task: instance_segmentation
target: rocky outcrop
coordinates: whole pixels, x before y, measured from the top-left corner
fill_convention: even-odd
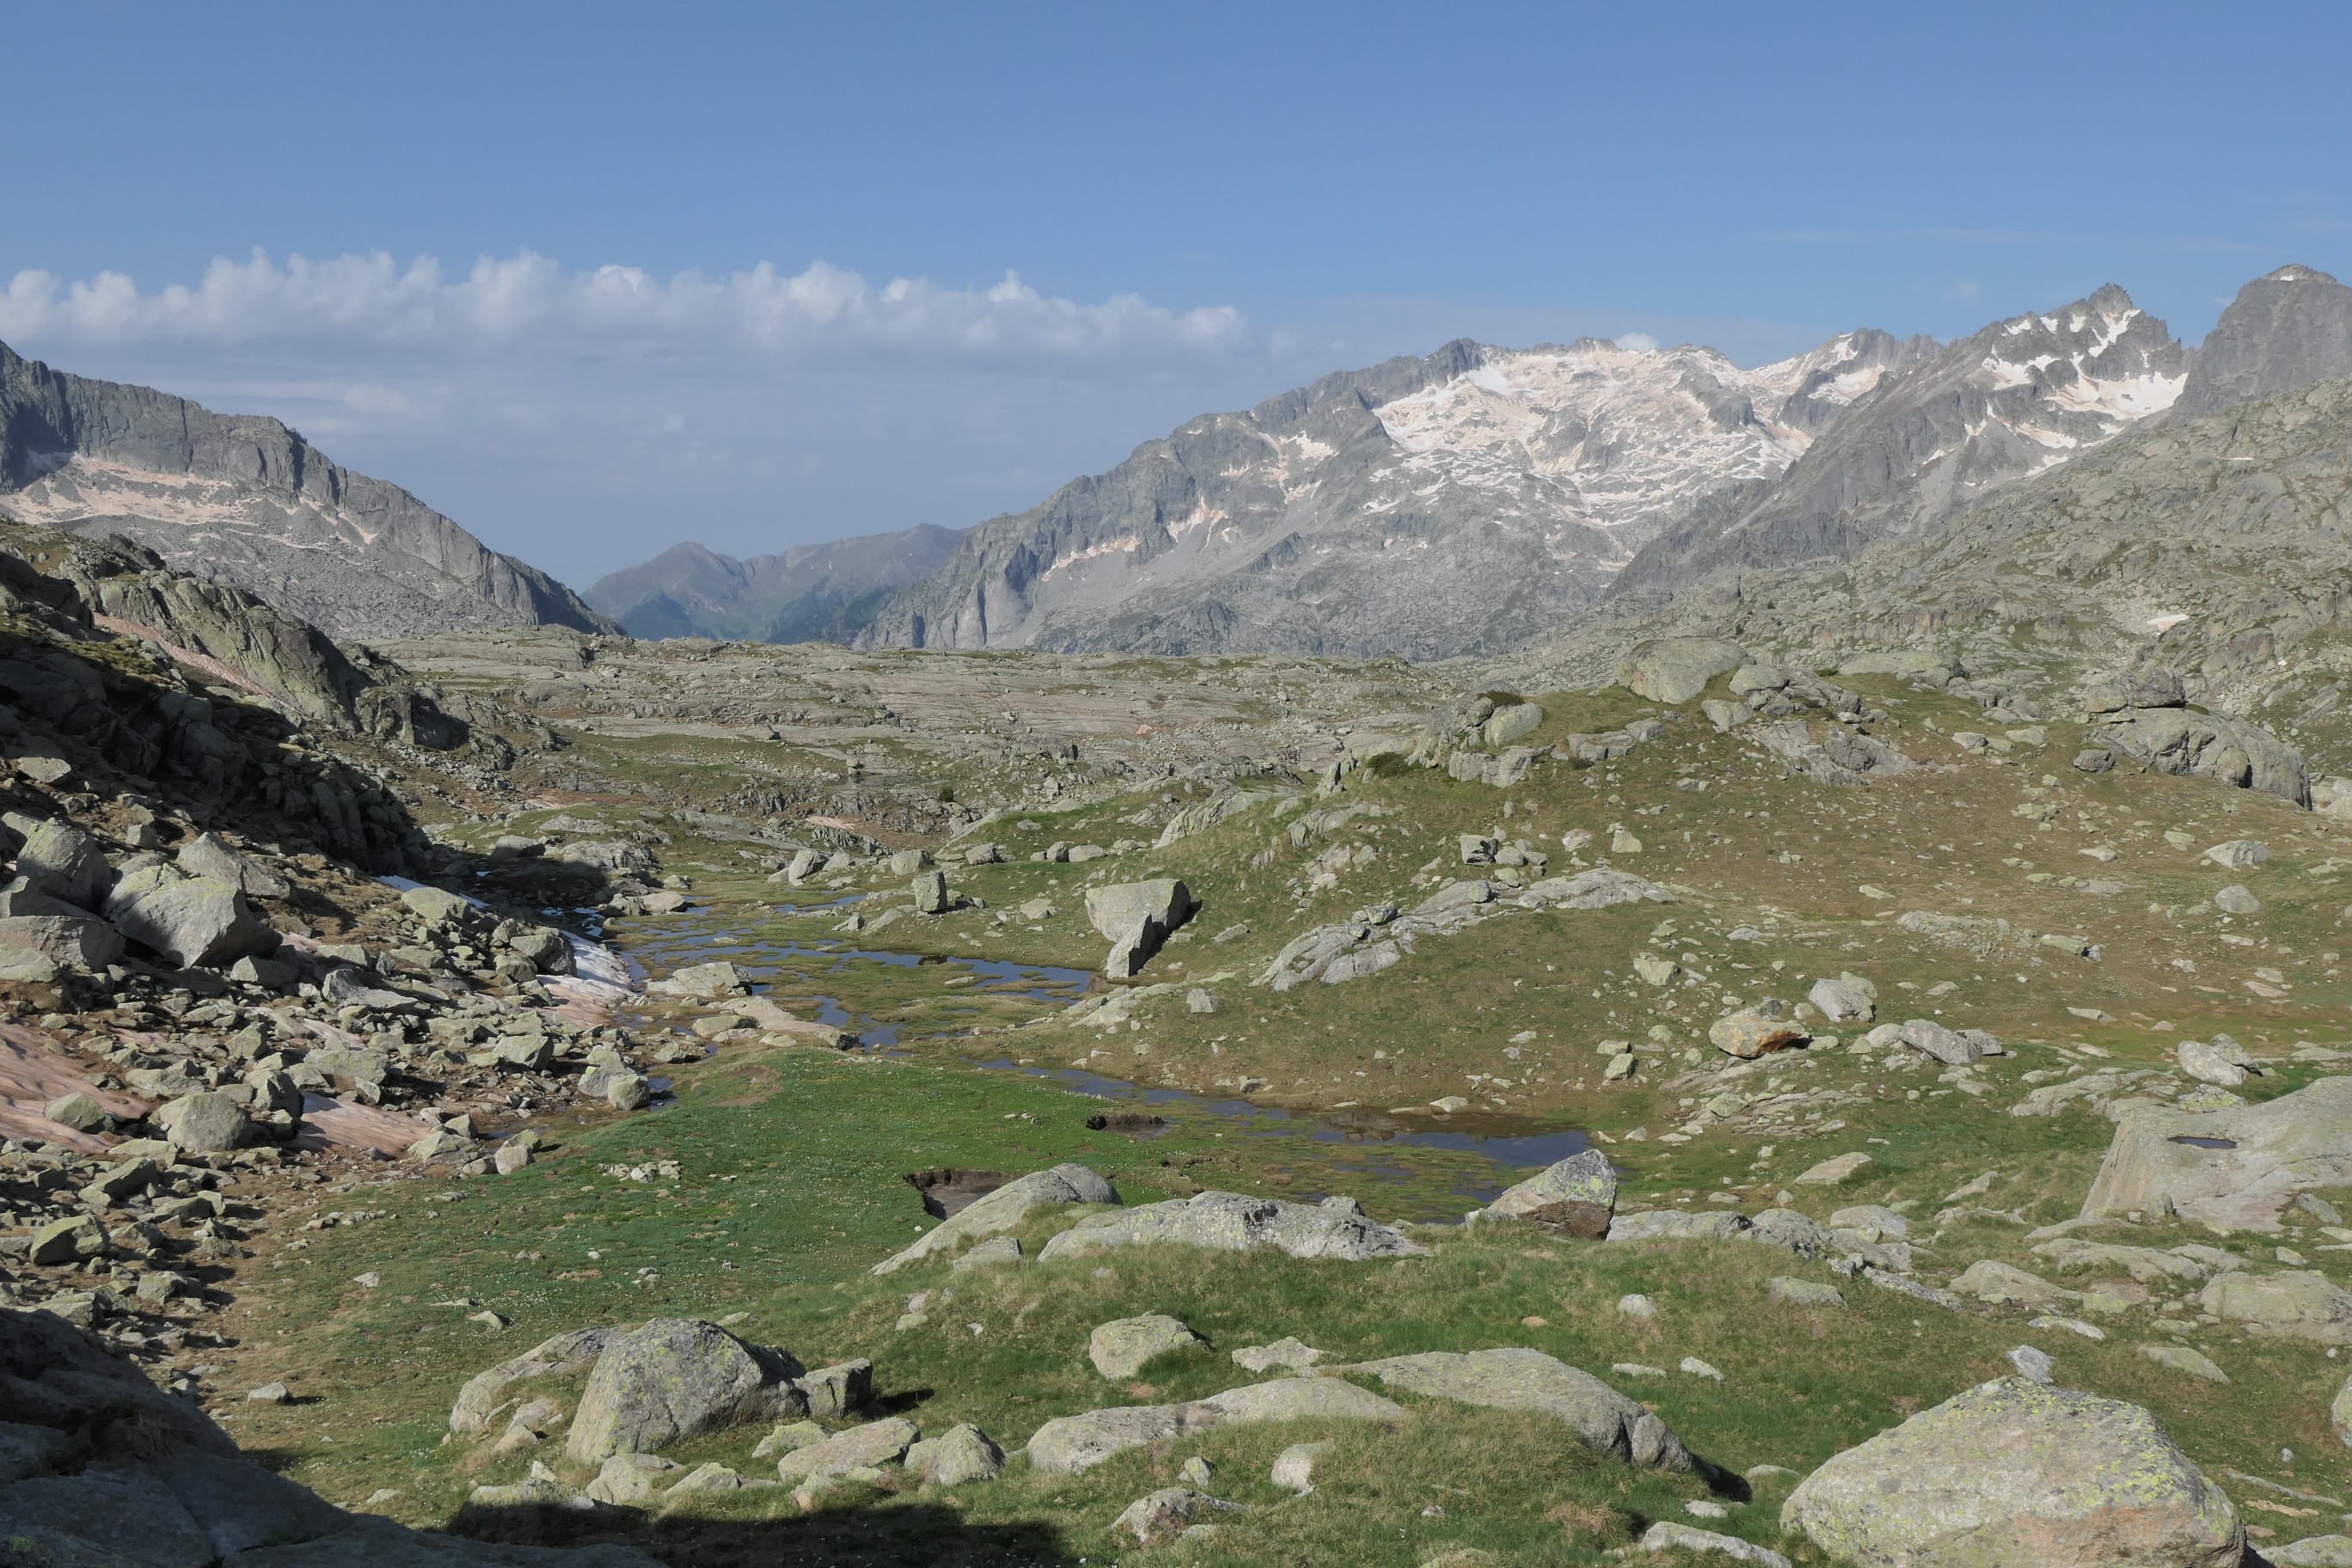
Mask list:
[[[1616,1196],[1616,1178],[1605,1153],[1589,1148],[1507,1189],[1483,1210],[1485,1216],[1519,1220],[1556,1233],[1587,1238],[1598,1238],[1608,1235]]]
[[[262,1568],[373,1563],[415,1568],[656,1568],[651,1560],[625,1547],[608,1545],[576,1551],[489,1543],[407,1529],[389,1520],[347,1514],[305,1488],[247,1459],[194,1402],[165,1394],[130,1363],[109,1354],[53,1314],[0,1309],[0,1405],[11,1424],[0,1493],[0,1539],[26,1561],[110,1568],[125,1563],[188,1568]]]
[[[1108,1408],[1048,1421],[1029,1438],[1027,1451],[1032,1469],[1045,1474],[1079,1474],[1120,1452],[1226,1425],[1315,1419],[1399,1421],[1406,1415],[1402,1405],[1351,1384],[1321,1378],[1289,1378],[1244,1386],[1189,1404]]]
[[[96,538],[122,534],[197,575],[233,584],[336,636],[382,639],[481,626],[563,626],[593,633],[618,628],[545,573],[484,547],[477,538],[398,487],[337,467],[275,418],[222,416],[159,391],[65,374],[0,346],[0,500],[16,518]]]
[[[1118,1204],[1119,1196],[1109,1182],[1084,1165],[1067,1163],[1022,1176],[980,1197],[908,1247],[874,1267],[872,1274],[886,1274],[930,1258],[950,1254],[962,1241],[1008,1232],[1022,1224],[1034,1210],[1044,1205],[1082,1204]]]
[[[1697,637],[1665,637],[1638,642],[1619,664],[1615,681],[1640,696],[1668,705],[1682,705],[1696,698],[1709,680],[1749,662],[1745,648],[1720,639]]]
[[[1971,1568],[1989,1563],[2057,1563],[2093,1568],[2236,1568],[2244,1551],[2245,1534],[2227,1499],[2168,1438],[2147,1410],[2117,1401],[2011,1376],[1971,1389],[1830,1460],[1801,1482],[1783,1507],[1782,1522],[1838,1561],[1922,1568]]]
[[[688,1319],[656,1320],[605,1344],[591,1373],[567,1441],[567,1452],[575,1462],[594,1463],[618,1452],[652,1452],[677,1441],[728,1426],[809,1413],[808,1394],[797,1381],[806,1369],[782,1349],[748,1344],[713,1324]]]
[[[1392,1389],[1490,1408],[1528,1411],[1549,1416],[1568,1426],[1589,1448],[1633,1464],[1676,1471],[1690,1470],[1695,1462],[1680,1440],[1658,1415],[1591,1374],[1533,1349],[1508,1347],[1460,1353],[1431,1352],[1359,1363],[1336,1371],[1375,1377]]]
[[[2191,1222],[2243,1229],[2276,1230],[2283,1212],[2300,1192],[2352,1185],[2352,1077],[2325,1077],[2308,1087],[2256,1105],[2201,1112],[2155,1107],[2136,1108],[2121,1120],[2081,1212],[2085,1218],[2130,1213],[2176,1214]]]
[[[1277,1250],[1294,1258],[1350,1261],[1419,1255],[1426,1249],[1400,1232],[1370,1220],[1352,1198],[1332,1198],[1314,1206],[1208,1190],[1191,1197],[1089,1215],[1049,1240],[1040,1254],[1041,1261],[1136,1246],[1184,1246],[1221,1251]]]
[[[1085,899],[1089,923],[1113,944],[1104,964],[1104,973],[1116,980],[1137,975],[1171,933],[1192,917],[1199,906],[1184,883],[1175,878],[1088,889]]]

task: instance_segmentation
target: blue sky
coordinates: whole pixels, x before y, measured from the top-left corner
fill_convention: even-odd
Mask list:
[[[1202,409],[1241,405],[1322,373],[1470,335],[1514,344],[1586,332],[1706,342],[1753,363],[1859,324],[1947,337],[2116,281],[2193,342],[2242,281],[2291,259],[2352,277],[2351,12],[2323,6],[983,6],[8,5],[10,137],[19,195],[0,235],[0,339],[60,365],[288,417],[342,461],[405,484],[488,539],[581,584],[687,537],[733,552],[1017,509]]]

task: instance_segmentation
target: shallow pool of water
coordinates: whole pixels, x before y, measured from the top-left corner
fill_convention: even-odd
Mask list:
[[[1484,1204],[1529,1172],[1580,1152],[1590,1144],[1583,1130],[1546,1127],[1528,1120],[1480,1113],[1404,1117],[1360,1108],[1305,1113],[1258,1104],[1240,1096],[1211,1097],[1137,1084],[1076,1068],[1050,1068],[1001,1058],[971,1060],[982,1070],[1009,1071],[1057,1083],[1080,1095],[1149,1108],[1171,1117],[1205,1117],[1237,1137],[1299,1141],[1322,1147],[1317,1161],[1332,1174],[1400,1184],[1426,1177],[1387,1156],[1412,1149],[1467,1156],[1474,1172],[1451,1183],[1450,1194],[1468,1204]],[[657,978],[691,964],[726,959],[751,973],[754,992],[769,991],[782,970],[803,976],[841,973],[859,962],[905,968],[958,968],[974,974],[970,994],[1015,994],[1066,1005],[1084,997],[1097,982],[1090,971],[972,957],[950,957],[851,947],[840,942],[804,943],[751,935],[737,922],[682,922],[632,933],[631,959]],[[865,1050],[895,1051],[901,1047],[901,1026],[857,1014],[834,996],[814,995],[818,1021],[856,1033]]]

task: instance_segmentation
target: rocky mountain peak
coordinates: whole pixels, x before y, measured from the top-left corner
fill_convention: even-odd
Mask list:
[[[2255,398],[2297,390],[2324,379],[2352,374],[2352,290],[2324,271],[2291,264],[2244,285],[2200,348],[2181,398],[2184,414],[2195,417]]]

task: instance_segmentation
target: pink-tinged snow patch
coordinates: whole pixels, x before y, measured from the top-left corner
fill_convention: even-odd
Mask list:
[[[76,1092],[87,1093],[112,1116],[128,1121],[144,1117],[150,1103],[119,1093],[100,1090],[65,1057],[59,1054],[38,1029],[20,1025],[0,1023],[0,1136],[18,1140],[38,1140],[91,1153],[106,1146],[102,1138],[47,1122],[43,1109],[50,1101]]]
[[[310,1151],[373,1149],[394,1155],[402,1154],[431,1129],[419,1121],[382,1110],[340,1101],[331,1097],[305,1092],[302,1130],[292,1142],[293,1148]]]

